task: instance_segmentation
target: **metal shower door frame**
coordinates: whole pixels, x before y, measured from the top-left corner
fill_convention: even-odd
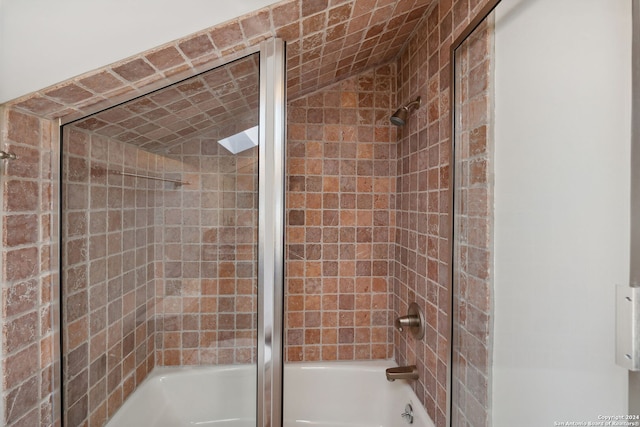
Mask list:
[[[631,234],[630,245],[630,274],[629,283],[631,287],[640,287],[640,0],[632,0],[632,92],[631,145],[631,204],[630,227]],[[640,371],[629,371],[628,378],[628,414],[640,415]]]
[[[260,61],[259,198],[258,247],[258,344],[257,401],[257,413],[256,426],[261,427],[282,426],[283,324],[284,270],[284,232],[285,200],[284,183],[285,175],[286,107],[285,44],[282,39],[269,39],[260,44]]]

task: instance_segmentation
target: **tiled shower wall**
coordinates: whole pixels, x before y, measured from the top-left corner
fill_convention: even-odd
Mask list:
[[[397,105],[402,105],[420,95],[422,99],[422,106],[412,114],[406,126],[399,131],[397,159],[398,177],[396,203],[397,226],[396,231],[395,260],[392,271],[395,315],[405,315],[410,302],[415,301],[424,309],[427,323],[426,334],[422,342],[417,342],[408,334],[395,334],[395,359],[402,364],[417,364],[421,378],[413,387],[438,427],[446,425],[447,401],[447,377],[450,334],[451,278],[451,220],[449,216],[451,195],[451,120],[449,111],[450,103],[450,48],[454,39],[487,2],[486,0],[442,0],[432,10],[410,39],[407,47],[398,60],[397,89]]]
[[[395,129],[389,125],[388,116],[394,102],[395,70],[393,66],[383,66],[288,103],[287,215],[286,246],[287,253],[285,319],[286,361],[383,359],[393,357],[391,321],[391,298],[388,278],[393,245],[395,169]]]
[[[64,388],[68,425],[101,425],[110,418],[154,366],[155,299],[154,266],[154,230],[155,182],[122,176],[118,172],[131,172],[149,175],[155,170],[155,159],[152,154],[116,140],[78,130],[70,125],[63,132],[63,185],[63,245],[62,258],[63,320]]]
[[[256,363],[257,296],[257,228],[258,148],[252,148],[234,155],[220,146],[215,138],[194,138],[176,146],[166,155],[157,157],[157,172],[170,179],[180,179],[189,183],[178,187],[167,182],[156,196],[156,283],[157,307],[156,364],[161,365],[201,365],[247,363]]]
[[[2,361],[3,417],[5,425],[26,426],[51,425],[57,416],[55,401],[59,387],[57,373],[59,335],[53,326],[58,317],[58,251],[56,194],[57,190],[57,159],[52,153],[57,153],[55,129],[51,121],[24,114],[11,109],[2,109],[0,119],[4,148],[18,155],[21,161],[3,161],[0,167],[3,175],[2,202],[3,213],[2,236],[2,313],[3,317],[2,340]]]

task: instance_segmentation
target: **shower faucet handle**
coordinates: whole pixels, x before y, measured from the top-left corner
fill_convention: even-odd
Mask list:
[[[414,338],[419,340],[423,338],[425,331],[425,317],[423,312],[416,302],[412,302],[409,306],[407,315],[399,317],[395,320],[395,327],[402,333],[407,327]]]
[[[409,327],[407,328],[418,326],[420,326],[420,320],[419,316],[415,315],[406,315],[397,318],[395,322],[395,326],[401,333],[404,329],[402,328]]]

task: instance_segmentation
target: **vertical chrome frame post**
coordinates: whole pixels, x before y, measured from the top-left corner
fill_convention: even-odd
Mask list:
[[[630,218],[631,222],[630,263],[630,287],[640,287],[640,218],[640,172],[640,0],[632,0],[632,97],[631,162],[631,213]],[[640,371],[630,371],[628,376],[629,384],[629,403],[628,412],[635,415],[640,414]]]
[[[259,187],[258,300],[258,344],[257,403],[257,427],[282,426],[282,378],[283,358],[282,329],[284,274],[284,223],[285,195],[284,191],[286,126],[285,119],[286,106],[285,45],[281,39],[273,39],[262,42],[260,49],[260,132]]]

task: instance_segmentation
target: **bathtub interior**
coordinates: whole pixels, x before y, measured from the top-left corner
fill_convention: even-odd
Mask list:
[[[284,427],[291,427],[303,425],[341,427],[398,427],[409,424],[401,415],[407,403],[412,405],[414,418],[412,427],[434,427],[431,420],[406,381],[387,382],[383,370],[395,364],[390,361],[369,362],[296,363],[284,365]],[[208,426],[220,425],[236,427],[255,427],[256,377],[255,365],[236,365],[230,366],[179,368],[157,367],[109,422],[106,427],[147,426],[151,427]]]
[[[285,365],[284,376],[284,410],[285,426],[313,425],[322,426],[353,426],[371,427],[375,426],[398,427],[410,424],[400,416],[409,402],[413,409],[414,418],[412,426],[421,427],[433,427],[433,424],[408,383],[402,380],[391,382],[386,380],[385,369],[397,365],[391,361],[373,361],[366,362],[297,363]]]
[[[127,427],[131,426],[168,427],[221,425],[239,427],[248,427],[255,426],[256,378],[256,365],[234,365],[232,366],[198,367],[181,367],[175,368],[157,367],[139,387],[107,424],[107,427]]]

